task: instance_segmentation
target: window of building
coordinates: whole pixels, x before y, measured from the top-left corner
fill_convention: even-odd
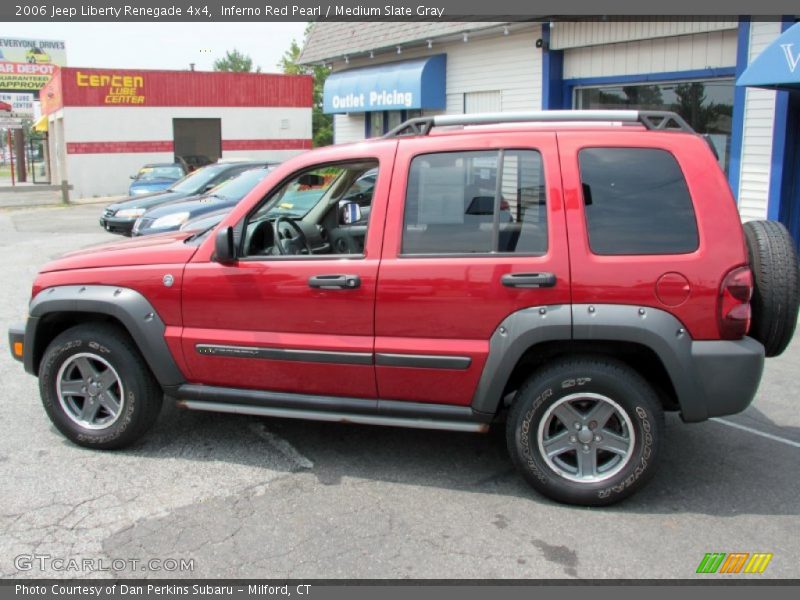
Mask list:
[[[515,253],[541,255],[547,252],[547,218],[543,167],[540,152],[533,150],[503,150],[441,153],[417,156],[411,163],[406,200],[402,249],[403,255]],[[502,174],[498,182],[498,171]]]
[[[468,114],[490,112],[500,112],[502,109],[502,95],[500,91],[482,91],[478,92],[468,92],[464,94],[464,113]]]
[[[415,118],[421,116],[421,110],[403,110],[401,111],[378,111],[365,113],[366,135],[367,138],[379,137],[398,126],[408,119]]]
[[[380,111],[376,112],[367,113],[366,125],[367,129],[367,137],[370,138],[379,137],[386,133],[385,125],[384,112]]]
[[[665,150],[638,148],[592,148],[579,151],[579,161],[586,219],[591,250],[596,254],[606,255],[677,254],[693,252],[698,246],[698,232],[691,198],[682,172],[674,157]]]
[[[717,79],[624,85],[620,84],[576,89],[574,102],[577,109],[620,109],[663,110],[674,111],[683,117],[698,133],[708,134],[717,152],[720,164],[727,174],[729,162],[734,96],[734,79]]]

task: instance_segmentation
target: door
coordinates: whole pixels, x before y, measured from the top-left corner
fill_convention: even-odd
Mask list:
[[[284,178],[242,221],[242,257],[233,264],[222,264],[200,257],[188,265],[184,276],[182,345],[186,363],[193,382],[235,388],[372,399],[377,397],[373,361],[374,303],[386,203],[396,142],[386,141],[364,147],[370,154],[341,161],[341,151],[326,153],[340,158],[333,164],[308,164]]]
[[[192,170],[217,161],[222,156],[221,141],[221,120],[213,118],[173,118],[173,141],[175,157],[183,159],[187,166]]]
[[[33,183],[50,183],[50,178],[47,152],[48,152],[47,138],[36,136],[28,139],[28,163]]]
[[[395,170],[398,174],[392,187],[376,301],[376,372],[380,399],[469,405],[487,357],[490,337],[509,314],[527,307],[568,304],[570,300],[569,267],[556,138],[552,133],[503,133],[494,137],[457,135],[400,142]]]

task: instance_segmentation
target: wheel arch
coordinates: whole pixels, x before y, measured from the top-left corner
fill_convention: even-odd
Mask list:
[[[566,357],[576,358],[581,357],[603,357],[613,359],[621,362],[641,375],[652,385],[665,411],[674,411],[680,408],[672,380],[663,363],[656,353],[648,346],[638,343],[615,340],[567,340],[546,342],[529,347],[518,360],[509,377],[501,396],[502,400],[517,390],[532,373],[553,361]],[[499,403],[498,410],[503,407],[503,403]]]
[[[26,342],[23,360],[26,372],[36,375],[43,355],[50,342],[60,333],[73,326],[85,323],[103,323],[112,324],[124,330],[131,338],[158,382],[163,387],[179,385],[186,380],[171,355],[164,336],[166,327],[153,307],[140,293],[132,289],[110,286],[92,285],[88,286],[58,286],[43,290],[31,301],[25,335]]]
[[[497,414],[504,406],[504,400],[535,368],[553,358],[567,354],[587,354],[612,356],[626,363],[653,384],[665,410],[679,410],[686,421],[702,421],[708,417],[702,390],[693,379],[691,336],[673,315],[659,309],[626,305],[599,305],[548,306],[525,309],[512,314],[498,327],[491,338],[489,355],[473,399],[472,408],[479,413]]]

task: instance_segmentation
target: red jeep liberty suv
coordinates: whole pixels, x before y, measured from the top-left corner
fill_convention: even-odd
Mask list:
[[[674,113],[625,111],[544,111],[539,113],[436,116],[410,120],[380,139],[316,149],[276,167],[214,230],[159,235],[73,252],[43,267],[33,286],[27,325],[8,331],[12,352],[39,381],[43,405],[55,426],[74,443],[100,449],[120,448],[141,437],[156,419],[165,393],[187,409],[257,415],[480,432],[504,420],[510,456],[524,477],[540,492],[558,501],[588,505],[610,504],[634,493],[653,473],[662,441],[664,411],[677,411],[687,423],[743,411],[755,397],[766,356],[781,354],[793,335],[798,311],[798,261],[786,228],[775,222],[741,223],[733,196],[709,144]],[[371,171],[376,181],[366,192],[354,183]]]

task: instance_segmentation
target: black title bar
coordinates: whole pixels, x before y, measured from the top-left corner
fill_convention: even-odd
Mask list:
[[[514,21],[585,17],[615,20],[626,18],[658,15],[670,18],[702,17],[709,20],[742,15],[753,15],[754,9],[762,18],[796,13],[797,0],[760,0],[757,4],[750,0],[728,0],[714,8],[711,16],[708,6],[695,0],[673,0],[668,3],[657,4],[632,0],[495,0],[373,0],[329,2],[310,0],[281,1],[251,0],[4,0],[0,5],[0,21],[107,22],[195,21],[202,22],[309,21],[323,20],[336,21]],[[12,29],[4,35],[14,35]]]

